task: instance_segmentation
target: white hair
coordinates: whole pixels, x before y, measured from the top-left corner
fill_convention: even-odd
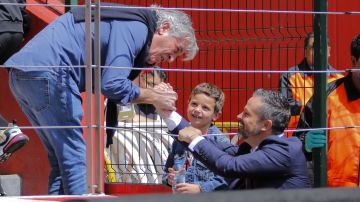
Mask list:
[[[166,22],[170,23],[170,26],[169,35],[177,38],[186,40],[187,42],[187,46],[185,49],[185,55],[184,60],[192,60],[195,56],[197,53],[199,49],[197,45],[196,40],[194,29],[192,26],[192,22],[190,17],[185,13],[184,12],[175,10],[167,9],[162,8],[156,5],[152,5],[151,7],[153,8],[156,13],[157,19],[157,28],[161,26],[162,24]]]

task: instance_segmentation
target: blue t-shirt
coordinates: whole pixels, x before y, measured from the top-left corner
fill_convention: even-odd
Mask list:
[[[12,56],[5,64],[6,67],[19,69],[23,71],[50,71],[57,72],[59,71],[68,73],[78,86],[80,92],[85,91],[85,68],[76,66],[81,66],[85,65],[86,56],[85,39],[85,22],[75,23],[72,13],[66,13],[50,24],[46,27],[31,40],[17,53]],[[148,32],[146,25],[140,22],[136,21],[102,20],[100,24],[101,65],[106,67],[102,69],[101,89],[104,96],[124,105],[138,97],[140,93],[139,87],[135,85],[127,79],[134,64],[135,59],[145,44]],[[92,26],[92,38],[94,35],[94,26]],[[119,68],[106,68],[110,66]]]

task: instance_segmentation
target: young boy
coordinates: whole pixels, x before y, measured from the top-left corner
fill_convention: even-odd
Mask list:
[[[180,157],[186,169],[185,174],[185,183],[178,184],[175,191],[178,193],[189,193],[210,192],[218,190],[223,190],[228,188],[228,184],[223,177],[216,175],[212,172],[203,164],[199,160],[193,159],[191,153],[177,141],[174,141],[169,156],[165,165],[163,179],[163,184],[172,185],[174,177],[174,171],[173,169],[175,156]],[[187,110],[187,115],[190,125],[202,131],[205,138],[213,139],[216,141],[229,142],[229,139],[224,135],[212,135],[207,136],[207,134],[221,134],[221,131],[211,123],[220,117],[225,97],[221,89],[209,83],[201,83],[194,88],[190,95]],[[177,127],[183,122],[187,122],[179,114],[174,111],[166,118],[165,113],[158,109],[157,109],[164,119],[165,123],[166,123],[171,134],[177,134]]]

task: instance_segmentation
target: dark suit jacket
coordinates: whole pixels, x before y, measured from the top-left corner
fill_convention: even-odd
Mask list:
[[[230,183],[230,188],[244,188],[248,189],[261,188],[276,188],[280,189],[301,188],[306,188],[310,187],[310,183],[304,154],[302,148],[302,143],[298,138],[294,137],[288,138],[275,135],[271,135],[261,142],[258,147],[254,152],[250,152],[250,146],[246,143],[239,145],[233,145],[229,143],[215,142],[209,139],[201,140],[194,148],[193,155],[215,173],[234,180]],[[183,128],[187,127],[189,124],[184,118],[177,127],[173,131],[175,135]],[[183,142],[184,146],[189,146]]]
[[[194,156],[200,160],[209,168],[226,177],[233,178],[241,178],[245,183],[245,188],[249,189],[258,188],[277,188],[281,189],[298,188],[305,188],[310,186],[306,164],[306,161],[302,149],[302,143],[295,137],[288,138],[271,135],[263,141],[260,144],[254,152],[249,153],[249,151],[245,149],[244,145],[237,146],[223,143],[218,143],[214,144],[211,140],[201,140],[194,148]]]

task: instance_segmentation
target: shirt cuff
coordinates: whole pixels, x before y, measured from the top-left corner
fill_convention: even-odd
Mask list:
[[[194,148],[198,143],[199,142],[202,140],[206,139],[205,138],[201,136],[199,136],[195,138],[188,146],[189,149],[191,149],[189,150],[193,152],[194,150]]]
[[[170,131],[174,130],[180,123],[182,119],[182,116],[180,115],[175,111],[173,111],[168,118],[165,118],[164,121],[166,124],[169,130]]]

